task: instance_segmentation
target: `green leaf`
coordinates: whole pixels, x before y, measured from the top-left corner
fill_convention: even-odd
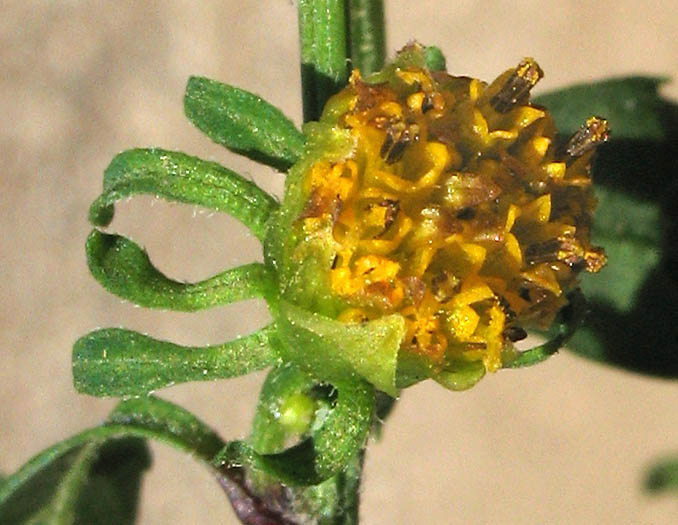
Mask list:
[[[259,162],[269,165],[281,171],[285,171],[298,160],[303,152],[304,138],[302,134],[288,118],[278,109],[256,95],[235,87],[202,77],[191,77],[187,85],[184,100],[184,108],[187,116],[195,126],[206,134],[215,142],[224,146],[230,150]]]
[[[218,466],[239,465],[245,464],[280,479],[285,484],[297,486],[316,485],[345,469],[353,458],[362,450],[368,434],[375,405],[375,392],[373,387],[364,381],[352,381],[337,385],[337,397],[325,418],[313,432],[311,437],[284,451],[276,454],[259,454],[248,444],[241,442],[233,442],[214,460]]]
[[[206,464],[210,464],[216,455],[225,445],[224,441],[210,428],[190,412],[172,403],[152,396],[133,398],[121,401],[111,414],[103,430],[118,431],[123,431],[130,434],[159,441],[192,455]]]
[[[275,199],[248,180],[216,163],[206,161],[182,153],[158,149],[135,149],[119,153],[104,172],[103,194],[90,207],[90,221],[96,226],[107,226],[113,218],[113,204],[117,201],[136,194],[150,194],[170,200],[202,206],[231,214],[247,226],[259,239],[263,238],[268,217],[279,206]]]
[[[589,300],[590,312],[583,326],[570,341],[568,348],[581,356],[637,372],[678,379],[678,309],[671,307],[678,302],[678,219],[675,211],[676,192],[675,177],[675,160],[678,155],[678,106],[663,100],[657,95],[655,83],[647,88],[653,98],[641,97],[646,108],[659,107],[663,132],[659,139],[654,139],[653,128],[638,126],[636,139],[619,140],[614,133],[610,142],[600,147],[594,167],[594,179],[600,200],[594,223],[593,243],[602,245],[608,253],[608,265],[597,275],[584,276],[581,287]]]
[[[192,283],[178,282],[168,278],[153,266],[146,252],[132,241],[121,236],[106,234],[97,230],[93,230],[86,243],[87,258],[90,271],[103,287],[112,293],[141,306],[179,311],[194,311],[252,298],[261,297],[272,298],[275,292],[274,277],[268,267],[260,263],[253,263],[228,270],[203,281]]]
[[[363,76],[369,75],[381,69],[384,65],[385,51],[385,29],[383,0],[349,0],[348,4],[349,14],[349,33],[351,67],[359,69]]]
[[[554,117],[559,131],[565,134],[573,134],[582,126],[587,118],[597,115],[609,120],[612,136],[617,139],[662,139],[664,135],[661,111],[662,105],[657,91],[666,78],[642,77],[637,76],[606,80],[588,84],[582,84],[548,93],[534,98],[534,102],[549,109]]]
[[[346,9],[345,0],[299,0],[299,27],[301,46],[301,67],[304,122],[318,120],[327,99],[345,85],[348,78],[348,63]]]
[[[269,337],[274,330],[273,326],[268,326],[254,333],[220,345],[201,347],[185,347],[127,330],[113,328],[94,331],[78,340],[74,345],[72,362],[75,387],[79,392],[96,396],[117,396],[140,395],[182,382],[212,380],[239,376],[271,365],[276,360],[269,343]]]
[[[150,457],[142,438],[156,439],[187,452],[209,465],[216,453],[224,447],[224,442],[193,415],[177,406],[153,397],[122,401],[103,426],[92,428],[50,447],[33,458],[0,485],[0,524],[39,523],[60,524],[133,524],[141,474],[150,464]]]
[[[127,437],[105,441],[83,439],[81,443],[58,444],[35,458],[9,479],[7,485],[0,488],[0,524],[47,523],[56,525],[97,523],[105,525],[134,524],[142,472],[150,466],[150,456],[143,439]]]
[[[393,396],[397,396],[396,379],[397,360],[401,342],[405,332],[404,318],[397,314],[383,317],[363,324],[349,324],[340,322],[300,308],[285,301],[281,301],[278,319],[278,335],[282,342],[278,351],[284,360],[291,361],[315,378],[333,383],[338,383],[351,378],[358,374],[379,389]]]
[[[636,297],[643,284],[660,260],[662,247],[662,229],[661,210],[657,204],[650,202],[643,202],[618,190],[601,186],[596,191],[599,201],[594,223],[592,238],[594,243],[605,248],[609,261],[599,274],[587,274],[582,277],[582,288],[589,299],[611,304],[621,312],[628,312],[633,308]]]
[[[647,472],[644,483],[646,490],[653,493],[672,492],[678,494],[678,456],[663,459],[655,463]]]

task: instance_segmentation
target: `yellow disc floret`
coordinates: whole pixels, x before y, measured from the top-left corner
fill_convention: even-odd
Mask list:
[[[476,79],[457,77],[413,65],[393,68],[390,75],[364,80],[355,70],[347,88],[338,95],[348,108],[336,119],[336,127],[351,134],[356,147],[348,158],[334,162],[319,160],[307,173],[304,182],[309,201],[299,219],[308,232],[317,221],[331,225],[334,255],[329,268],[329,288],[346,306],[337,319],[347,323],[359,323],[397,312],[406,320],[406,333],[400,351],[423,357],[442,369],[447,361],[481,361],[488,372],[502,367],[502,352],[515,341],[525,337],[524,325],[547,326],[566,301],[565,294],[576,286],[579,271],[598,271],[606,261],[602,250],[590,246],[589,231],[595,201],[591,193],[590,162],[596,145],[607,139],[607,122],[592,116],[576,135],[559,147],[552,119],[546,110],[529,104],[530,90],[543,75],[535,61],[526,59],[488,85]]]

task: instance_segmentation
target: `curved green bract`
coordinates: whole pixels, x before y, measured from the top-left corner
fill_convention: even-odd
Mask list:
[[[402,316],[396,314],[382,317],[366,323],[345,323],[328,318],[281,300],[276,317],[279,338],[282,343],[278,351],[283,360],[294,362],[299,367],[314,377],[334,384],[349,380],[357,375],[367,380],[377,388],[392,396],[397,396],[396,378],[397,360],[401,342],[405,334],[405,322]]]
[[[89,268],[93,275],[102,286],[112,293],[141,306],[147,307],[190,312],[252,298],[262,297],[271,299],[275,292],[275,278],[270,269],[260,263],[254,263],[230,269],[203,281],[192,283],[177,282],[167,277],[154,267],[145,251],[132,241],[122,236],[107,234],[94,229],[86,242],[86,251]]]
[[[283,452],[275,454],[259,454],[249,445],[243,442],[232,442],[215,460],[217,466],[235,466],[245,464],[275,477],[289,485],[315,485],[331,477],[344,469],[363,447],[367,438],[375,406],[375,392],[373,387],[364,381],[356,380],[335,384],[338,394],[334,405],[329,411],[325,419],[309,438]]]
[[[559,318],[554,324],[551,331],[557,332],[546,343],[525,351],[508,353],[503,358],[503,368],[517,368],[535,365],[547,359],[563,347],[574,334],[583,322],[587,312],[586,300],[580,290],[576,289],[568,295],[569,304],[560,311]]]
[[[278,109],[256,95],[235,87],[202,77],[191,77],[187,84],[184,101],[185,113],[194,125],[206,134],[215,142],[224,146],[230,150],[259,162],[269,165],[281,171],[285,171],[298,160],[303,150],[304,138],[302,134],[290,120]]]
[[[52,524],[89,523],[133,523],[141,472],[150,466],[150,458],[144,443],[137,438],[148,438],[161,441],[189,453],[208,465],[225,444],[215,433],[191,414],[178,406],[153,397],[146,397],[121,402],[104,425],[86,430],[39,453],[0,485],[0,522],[5,523],[48,523]]]
[[[116,201],[138,194],[151,194],[165,199],[202,206],[230,214],[248,227],[259,239],[263,239],[268,218],[278,206],[276,200],[252,182],[218,164],[181,153],[154,148],[128,150],[116,156],[104,172],[103,194],[92,203],[90,210],[90,221],[97,226],[106,226],[112,221],[114,211],[113,205]]]
[[[276,359],[269,342],[269,336],[274,330],[273,326],[268,326],[254,333],[220,345],[201,347],[184,347],[165,341],[160,341],[133,331],[114,328],[97,330],[79,339],[74,345],[72,362],[75,387],[79,392],[96,396],[122,396],[141,395],[182,382],[212,380],[239,376],[272,365]]]

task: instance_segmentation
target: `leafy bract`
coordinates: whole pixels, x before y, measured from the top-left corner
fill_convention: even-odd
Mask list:
[[[90,221],[96,226],[106,226],[112,221],[114,211],[113,204],[117,201],[138,194],[150,194],[169,200],[198,205],[228,213],[246,225],[259,239],[263,238],[267,221],[271,213],[278,205],[274,198],[262,190],[252,182],[218,164],[187,155],[183,153],[152,148],[128,150],[117,155],[104,172],[103,194],[94,201],[90,209]]]
[[[282,342],[279,351],[283,360],[291,361],[314,377],[335,384],[351,379],[357,374],[367,380],[377,388],[393,396],[397,395],[396,380],[397,359],[401,342],[405,334],[405,323],[403,317],[396,314],[384,317],[365,323],[345,323],[328,318],[281,300],[277,319],[278,335]]]
[[[75,387],[79,392],[97,396],[121,396],[140,395],[179,383],[191,381],[213,380],[243,375],[275,363],[276,357],[272,351],[269,340],[273,327],[269,326],[251,334],[220,345],[201,347],[187,347],[160,340],[129,330],[114,328],[96,330],[76,341],[73,350],[73,373]]]
[[[89,268],[93,276],[110,292],[141,306],[181,311],[194,311],[257,297],[269,297],[274,294],[275,284],[271,270],[263,264],[254,263],[230,269],[203,281],[195,283],[178,282],[167,277],[154,267],[145,251],[132,241],[121,236],[107,234],[94,229],[87,240],[86,251]]]
[[[235,152],[257,161],[271,166],[281,171],[285,171],[298,160],[303,150],[304,137],[291,121],[278,109],[256,95],[235,87],[202,77],[191,77],[188,82],[184,100],[185,113],[194,125],[216,142]]]

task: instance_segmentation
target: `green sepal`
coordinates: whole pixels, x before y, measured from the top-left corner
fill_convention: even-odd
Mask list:
[[[252,446],[244,442],[231,442],[214,461],[218,468],[233,466],[245,466],[272,476],[286,484],[294,486],[316,485],[342,471],[363,447],[369,432],[375,405],[375,392],[373,387],[363,380],[343,382],[337,386],[337,397],[325,418],[313,432],[310,437],[282,452],[274,454],[258,454]]]
[[[285,301],[281,301],[276,316],[280,344],[278,351],[283,360],[293,362],[316,379],[336,384],[360,376],[380,390],[394,397],[399,393],[396,384],[396,372],[400,345],[405,335],[405,322],[402,316],[397,314],[382,317],[366,323],[344,323],[301,308]]]
[[[81,338],[74,345],[72,363],[75,389],[82,393],[97,396],[122,396],[143,395],[158,389],[185,382],[222,379],[239,376],[270,366],[277,360],[270,346],[269,336],[274,330],[273,326],[268,326],[254,333],[220,345],[201,347],[184,347],[165,341],[160,341],[133,331],[115,328],[103,329],[92,332]]]
[[[124,237],[93,230],[87,240],[86,247],[87,259],[90,271],[100,284],[111,293],[141,306],[147,307],[190,312],[252,298],[263,297],[271,300],[275,294],[275,278],[270,269],[261,263],[253,263],[227,270],[206,280],[194,283],[179,282],[168,278],[153,266],[146,251],[130,240]]]
[[[304,156],[290,171],[285,182],[285,198],[283,204],[272,216],[264,245],[264,256],[266,264],[276,269],[281,293],[293,302],[305,305],[328,316],[337,313],[336,301],[332,296],[327,284],[327,271],[334,255],[331,232],[321,236],[316,235],[311,239],[306,238],[298,220],[307,203],[309,189],[304,186],[305,176],[315,163],[321,161],[338,162],[349,156],[353,151],[355,143],[349,132],[333,127],[325,118],[332,120],[334,113],[323,117],[323,122],[312,122],[304,126],[307,142]]]
[[[169,200],[198,205],[228,213],[246,225],[259,239],[263,239],[268,218],[279,205],[275,199],[252,182],[216,163],[206,161],[182,153],[153,148],[128,150],[117,155],[104,172],[103,194],[90,206],[89,220],[96,226],[107,226],[113,218],[113,205],[116,201],[138,194],[151,194]]]
[[[554,118],[558,129],[563,134],[570,135],[576,132],[589,117],[596,115],[607,119],[614,139],[632,139],[655,140],[664,138],[665,134],[664,130],[661,99],[658,94],[658,88],[668,79],[664,78],[635,76],[606,80],[573,86],[534,97],[534,102],[547,108]]]
[[[31,523],[69,524],[73,523],[132,524],[135,517],[141,474],[150,464],[150,456],[142,438],[156,439],[187,452],[208,465],[224,443],[219,437],[191,414],[177,406],[153,397],[145,397],[121,402],[104,425],[86,430],[39,453],[0,485],[0,523],[14,524]]]
[[[484,377],[486,371],[482,361],[451,360],[443,366],[431,363],[429,359],[406,352],[401,352],[398,358],[398,366],[396,384],[398,388],[406,388],[418,382],[431,378],[449,390],[460,391],[469,389]]]
[[[442,51],[438,47],[434,46],[426,46],[424,53],[425,53],[426,67],[431,71],[446,71],[446,59]]]
[[[289,118],[278,109],[256,95],[241,89],[202,77],[190,77],[187,85],[184,100],[185,113],[194,125],[217,143],[236,153],[241,154],[255,161],[269,165],[280,171],[285,171],[298,160],[303,150],[304,137]]]

